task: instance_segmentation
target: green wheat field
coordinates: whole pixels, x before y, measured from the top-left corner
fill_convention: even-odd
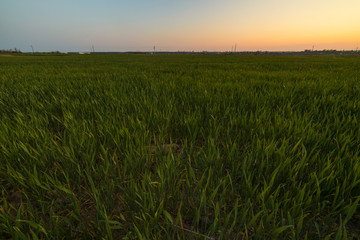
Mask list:
[[[360,58],[348,56],[249,56],[227,55],[123,55],[0,56],[0,239],[356,239],[360,236]]]

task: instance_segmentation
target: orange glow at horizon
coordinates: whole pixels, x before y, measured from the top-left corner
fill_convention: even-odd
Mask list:
[[[155,40],[160,44],[170,48],[177,46],[184,48],[190,48],[208,50],[229,50],[236,44],[238,50],[298,50],[311,49],[313,45],[315,49],[356,49],[360,44],[360,14],[357,13],[360,8],[360,1],[350,0],[346,0],[339,2],[332,0],[320,0],[315,2],[308,0],[299,1],[275,0],[271,1],[259,0],[255,0],[259,5],[251,5],[246,8],[242,14],[237,14],[238,8],[213,11],[209,17],[191,23],[186,21],[181,27],[165,29],[168,30],[158,34],[162,37]]]

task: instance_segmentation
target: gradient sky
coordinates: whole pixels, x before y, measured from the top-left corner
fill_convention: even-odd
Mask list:
[[[93,44],[96,51],[126,51],[130,50],[151,51],[153,46],[162,51],[192,50],[229,51],[235,43],[239,51],[248,50],[252,51],[261,50],[301,50],[314,48],[319,50],[326,49],[355,49],[360,46],[360,0],[0,0],[0,49],[17,48],[25,52],[31,51],[31,44],[38,51],[89,51]]]

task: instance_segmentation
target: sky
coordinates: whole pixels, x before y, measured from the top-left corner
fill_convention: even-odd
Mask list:
[[[94,46],[95,51],[152,51],[154,45],[158,51],[230,51],[236,47],[237,51],[297,51],[307,49],[321,50],[325,49],[350,50],[360,48],[360,0],[0,0],[0,49],[19,49],[25,52],[30,52],[32,45],[36,51],[89,51]]]

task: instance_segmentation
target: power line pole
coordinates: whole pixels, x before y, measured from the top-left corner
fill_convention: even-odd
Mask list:
[[[32,45],[31,44],[31,48],[34,55],[34,49]]]

